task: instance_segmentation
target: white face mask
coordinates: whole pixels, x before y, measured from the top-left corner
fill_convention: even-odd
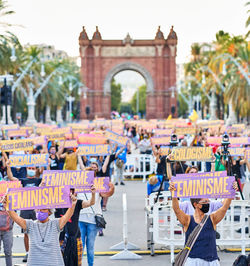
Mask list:
[[[27,175],[30,177],[34,177],[36,173],[36,171],[31,169],[27,169]]]

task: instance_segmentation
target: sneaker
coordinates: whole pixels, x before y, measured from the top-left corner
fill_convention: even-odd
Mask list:
[[[99,231],[99,236],[104,236],[103,230],[101,228]]]
[[[116,182],[115,185],[116,187],[118,184],[118,182]]]
[[[126,184],[122,181],[121,180],[120,185],[124,185]]]
[[[102,207],[102,211],[105,212],[107,211],[107,208],[106,207]]]
[[[27,262],[28,257],[28,253],[26,253],[26,254],[22,261],[25,262]]]

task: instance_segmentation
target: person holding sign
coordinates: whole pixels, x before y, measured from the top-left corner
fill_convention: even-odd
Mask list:
[[[186,260],[185,266],[200,265],[220,265],[216,247],[216,226],[224,217],[231,203],[232,199],[225,199],[221,208],[220,208],[215,212],[207,216],[205,220],[204,219],[205,213],[209,212],[209,207],[210,203],[209,199],[205,198],[194,198],[190,199],[193,207],[195,210],[194,215],[188,215],[183,212],[180,208],[178,200],[175,196],[172,199],[172,206],[177,218],[184,227],[185,237],[185,245],[190,235],[197,225],[204,222],[204,225],[193,246],[191,250],[187,245],[184,249],[189,249],[190,251]],[[170,190],[173,196],[173,193],[176,189],[174,183],[170,182]]]
[[[16,222],[29,236],[29,243],[30,247],[27,265],[38,266],[60,266],[64,265],[64,263],[58,239],[59,239],[59,235],[62,230],[67,222],[73,214],[77,201],[76,197],[72,193],[71,195],[72,207],[68,209],[66,213],[59,219],[50,220],[49,216],[53,213],[51,209],[45,209],[37,210],[36,215],[37,221],[23,219],[14,211],[8,211],[8,213],[15,223]],[[4,206],[6,207],[7,196],[4,201]]]

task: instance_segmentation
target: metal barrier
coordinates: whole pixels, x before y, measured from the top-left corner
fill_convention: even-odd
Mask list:
[[[142,259],[142,257],[136,254],[129,251],[129,249],[134,250],[139,249],[137,246],[129,242],[128,241],[128,231],[127,212],[127,200],[126,193],[123,193],[123,241],[115,245],[110,248],[112,250],[122,250],[122,251],[110,257],[111,260],[131,260]]]
[[[242,201],[238,200],[234,200],[231,204],[230,208],[227,212],[224,218],[217,226],[217,231],[220,235],[220,239],[216,240],[217,245],[222,246],[240,246],[242,250],[242,254],[245,254],[245,248],[250,245],[250,232],[246,233],[245,227],[250,226],[249,222],[250,218],[250,201],[248,200]],[[181,226],[172,208],[172,201],[168,201],[166,202],[159,202],[154,205],[153,210],[153,241],[157,244],[161,244],[166,246],[170,246],[171,256],[171,263],[174,262],[174,251],[175,247],[183,248],[185,236]],[[237,230],[242,229],[239,231]]]
[[[124,171],[123,175],[127,177],[131,177],[132,179],[136,176],[143,176],[143,182],[147,181],[146,180],[146,176],[152,174],[155,170],[156,166],[155,159],[152,155],[142,154],[130,154],[128,155],[127,156],[127,161],[124,167]],[[115,172],[116,170],[116,166],[114,163],[115,167]]]

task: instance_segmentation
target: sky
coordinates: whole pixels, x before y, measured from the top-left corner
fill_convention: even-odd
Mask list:
[[[95,31],[95,26],[98,26],[103,39],[124,39],[128,32],[133,39],[154,39],[159,24],[166,38],[172,25],[173,25],[178,37],[177,55],[176,59],[177,63],[182,63],[188,60],[191,44],[195,42],[210,42],[214,40],[216,32],[223,30],[234,35],[246,34],[245,24],[247,17],[247,9],[245,6],[246,0],[8,0],[10,8],[17,13],[8,17],[8,22],[19,25],[12,28],[11,31],[17,35],[22,44],[37,44],[44,43],[50,45],[54,45],[56,49],[63,50],[67,52],[69,56],[79,56],[79,52],[78,37],[84,25],[90,39]]]

